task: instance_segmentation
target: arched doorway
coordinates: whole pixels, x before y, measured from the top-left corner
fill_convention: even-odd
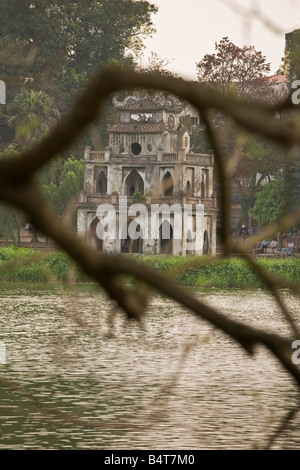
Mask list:
[[[192,242],[193,238],[192,234],[190,230],[188,230],[186,238],[186,255],[194,255],[195,253],[195,251],[191,249],[188,249],[190,243]]]
[[[144,192],[144,182],[142,178],[139,173],[135,170],[132,170],[128,176],[127,176],[125,184],[125,191],[127,196],[131,196],[137,191],[139,191],[143,196]]]
[[[89,233],[89,245],[93,248],[100,252],[104,251],[103,250],[103,240],[98,238],[96,231],[99,220],[97,216],[92,222],[90,226]]]
[[[129,220],[127,226],[127,232],[126,231],[126,227],[123,227],[122,231],[121,248],[121,252],[124,253],[143,253],[143,233],[140,226],[137,222]],[[131,223],[136,224],[136,226],[135,231],[141,233],[140,237],[136,239],[133,239],[129,236],[128,231],[128,225]],[[126,234],[127,233],[127,238],[124,238]]]
[[[169,152],[169,134],[165,133],[167,134],[164,134],[164,152],[167,152],[165,153]]]
[[[96,191],[97,195],[103,196],[107,194],[107,178],[103,171],[101,171],[96,186]]]
[[[163,194],[163,196],[172,196],[173,194],[173,179],[169,171],[167,171],[162,180]]]
[[[160,238],[160,253],[163,254],[172,254],[173,252],[173,229],[171,224],[166,220],[164,220],[161,225],[160,228],[159,234]]]
[[[202,178],[201,187],[201,198],[205,198],[205,184]]]
[[[208,255],[209,253],[209,249],[208,236],[207,231],[204,231],[203,244],[203,253],[204,255]]]

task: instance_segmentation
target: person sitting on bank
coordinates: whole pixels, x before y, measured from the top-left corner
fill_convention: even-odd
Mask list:
[[[287,244],[287,252],[288,256],[289,256],[293,255],[294,249],[294,242],[291,240],[289,240]]]
[[[270,244],[272,251],[273,255],[275,253],[275,249],[276,249],[278,244],[277,239],[278,238],[274,238],[271,242],[271,246]]]
[[[26,223],[25,227],[26,228],[24,229],[29,231],[29,233],[33,233],[33,229],[30,223]]]
[[[264,239],[261,243],[261,249],[263,253],[267,252],[267,248],[269,243],[268,241]]]

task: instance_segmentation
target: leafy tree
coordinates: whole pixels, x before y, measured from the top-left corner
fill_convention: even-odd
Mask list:
[[[0,5],[0,78],[8,83],[8,103],[12,101],[21,89],[45,92],[54,99],[61,114],[65,113],[70,107],[76,94],[83,88],[87,78],[97,68],[111,62],[133,66],[137,57],[142,52],[144,39],[154,31],[151,15],[157,11],[157,7],[147,1],[139,2],[132,0],[69,0],[63,2],[56,0],[1,0]],[[0,144],[3,150],[10,142],[12,135],[7,124],[7,117],[1,108],[0,113],[1,139]],[[106,128],[112,114],[108,108],[107,118],[102,119],[101,135],[104,145]],[[25,132],[35,125],[35,117],[25,124]],[[28,131],[28,140],[33,136]],[[24,125],[20,132],[22,138]],[[18,110],[10,114],[16,115]]]
[[[20,244],[20,231],[22,227],[25,223],[24,216],[21,212],[13,207],[9,206],[5,204],[1,203],[0,206],[0,237],[7,243],[13,241],[13,243],[19,246]],[[17,143],[13,143],[6,149],[7,155],[15,155],[19,154]],[[0,156],[1,159],[1,153]]]
[[[275,100],[276,96],[269,82],[264,80],[265,75],[270,71],[270,66],[261,52],[256,51],[253,46],[238,47],[229,41],[228,37],[224,37],[220,42],[215,44],[215,53],[205,55],[201,61],[196,64],[199,81],[227,93],[253,100]],[[238,197],[242,202],[242,211],[241,218],[246,219],[248,212],[252,209],[256,199],[256,194],[265,182],[274,178],[284,169],[285,165],[286,152],[279,146],[272,144],[268,140],[255,135],[242,133],[221,113],[213,113],[213,123],[219,128],[225,155],[232,156],[239,147],[240,158],[236,170],[234,183],[232,187],[233,196]],[[196,142],[200,140],[201,135],[196,135]],[[201,138],[202,142],[205,143],[205,139]]]
[[[178,78],[177,74],[176,74],[172,72],[167,69],[168,66],[171,62],[167,59],[162,57],[156,53],[152,51],[150,55],[147,59],[148,60],[144,61],[139,58],[140,61],[136,68],[140,71],[150,73],[155,73],[155,74],[159,73],[165,76],[172,77],[176,77]]]
[[[156,7],[148,2],[136,2],[132,0],[105,0],[99,1],[89,0],[82,8],[82,1],[76,1],[72,0],[72,9],[68,9],[68,13],[73,23],[72,34],[72,53],[68,60],[78,72],[85,73],[112,60],[122,62],[127,56],[127,63],[132,59],[132,55],[141,51],[143,47],[143,38],[151,35],[154,31],[151,19],[151,14],[157,11]],[[127,53],[131,50],[131,56]]]
[[[299,208],[300,204],[300,163],[298,162],[297,162],[294,167],[294,179],[293,177],[294,184],[292,189],[291,198],[291,209],[295,209]]]
[[[190,141],[191,151],[195,153],[206,153],[210,151],[211,151],[211,145],[209,140],[207,136],[206,130],[203,128],[197,127],[193,127]]]
[[[46,168],[41,176],[42,188],[50,204],[56,212],[60,215],[64,214],[70,201],[78,196],[83,187],[84,169],[84,165],[83,161],[76,160],[73,156],[64,161],[61,156],[51,163],[48,168]]]
[[[7,93],[14,93],[27,83],[38,89],[49,89],[50,81],[54,71],[66,60],[68,51],[68,34],[63,9],[57,1],[37,0],[2,0],[0,6],[0,28],[1,48],[0,75],[11,84]]]
[[[263,87],[265,93],[265,87],[262,79],[270,70],[270,64],[266,62],[266,58],[252,46],[244,46],[241,48],[229,41],[228,37],[224,37],[219,43],[215,43],[216,54],[206,54],[201,61],[196,64],[198,80],[203,83],[217,87],[222,91],[233,92],[245,96],[252,96],[260,88],[260,95]]]
[[[44,169],[40,176],[43,191],[53,209],[60,215],[64,215],[68,205],[74,198],[75,202],[83,186],[84,170],[84,165],[83,161],[76,160],[73,156],[65,160],[61,156],[50,162],[50,165]],[[25,225],[26,221],[20,212],[1,203],[0,208],[0,235],[3,239],[18,245],[20,244],[20,230]],[[34,230],[32,241],[37,241],[37,234]]]
[[[40,137],[59,121],[59,112],[54,103],[54,100],[47,93],[40,91],[35,92],[32,90],[30,91],[23,89],[8,106],[8,124],[14,129],[16,141],[21,144],[27,144],[33,140]]]
[[[23,214],[15,209],[9,206],[4,204],[0,204],[0,235],[5,243],[9,243],[13,242],[15,245],[20,246],[20,231],[25,222]]]
[[[2,0],[0,6],[0,32],[1,45],[0,56],[0,76],[10,82],[14,78],[16,87],[21,88],[27,80],[34,89],[50,90],[54,76],[65,87],[67,82],[73,77],[76,81],[88,75],[96,68],[112,60],[122,62],[126,56],[127,63],[133,60],[128,51],[140,51],[143,46],[143,39],[154,31],[150,15],[158,9],[147,1],[139,2],[132,0],[84,0],[67,0],[63,2],[56,0]]]
[[[202,126],[193,126],[192,120],[190,115],[187,115],[180,117],[180,121],[181,125],[187,129],[191,136],[190,139],[190,148],[193,153],[208,153],[211,149],[211,145],[207,136],[206,129]]]
[[[260,192],[257,193],[253,214],[257,217],[261,225],[266,225],[272,223],[279,222],[285,214],[286,210],[286,201],[285,194],[286,196],[284,180],[281,176],[264,185]]]
[[[300,203],[300,164],[299,160],[300,154],[300,148],[294,148],[293,153],[294,161],[287,165],[283,174],[284,179],[285,181],[286,193],[288,209],[292,211],[299,209]]]
[[[252,209],[256,200],[256,195],[266,183],[283,174],[286,164],[286,150],[278,145],[271,143],[268,139],[248,134],[244,138],[244,143],[242,147],[240,159],[236,169],[236,176],[234,181],[233,190],[241,199],[242,203],[242,217],[245,218],[250,210]]]
[[[286,53],[284,61],[285,72],[289,81],[292,81],[300,78],[300,29],[295,30],[290,33],[286,34]]]

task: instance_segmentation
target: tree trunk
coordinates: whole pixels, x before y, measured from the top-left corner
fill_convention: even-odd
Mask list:
[[[37,230],[33,227],[32,228],[32,237],[31,242],[37,242],[39,241],[38,238]]]

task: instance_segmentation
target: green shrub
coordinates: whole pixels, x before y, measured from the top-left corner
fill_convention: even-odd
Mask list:
[[[245,261],[237,258],[222,260],[201,266],[194,266],[195,261],[204,259],[192,256],[188,257],[159,255],[153,256],[145,256],[123,255],[136,261],[162,274],[171,275],[180,285],[195,287],[213,287],[223,289],[231,288],[250,289],[263,287],[262,282]],[[24,248],[12,247],[0,248],[0,280],[15,281],[45,282],[53,280],[66,281],[72,265],[70,258],[64,253],[43,253]],[[295,258],[277,259],[269,259],[263,258],[256,261],[272,274],[280,277],[284,280],[296,282],[300,281],[300,259]],[[76,272],[76,282],[88,282],[91,280],[78,268]],[[189,262],[194,263],[189,269],[185,266]],[[126,282],[131,282],[128,276]]]

